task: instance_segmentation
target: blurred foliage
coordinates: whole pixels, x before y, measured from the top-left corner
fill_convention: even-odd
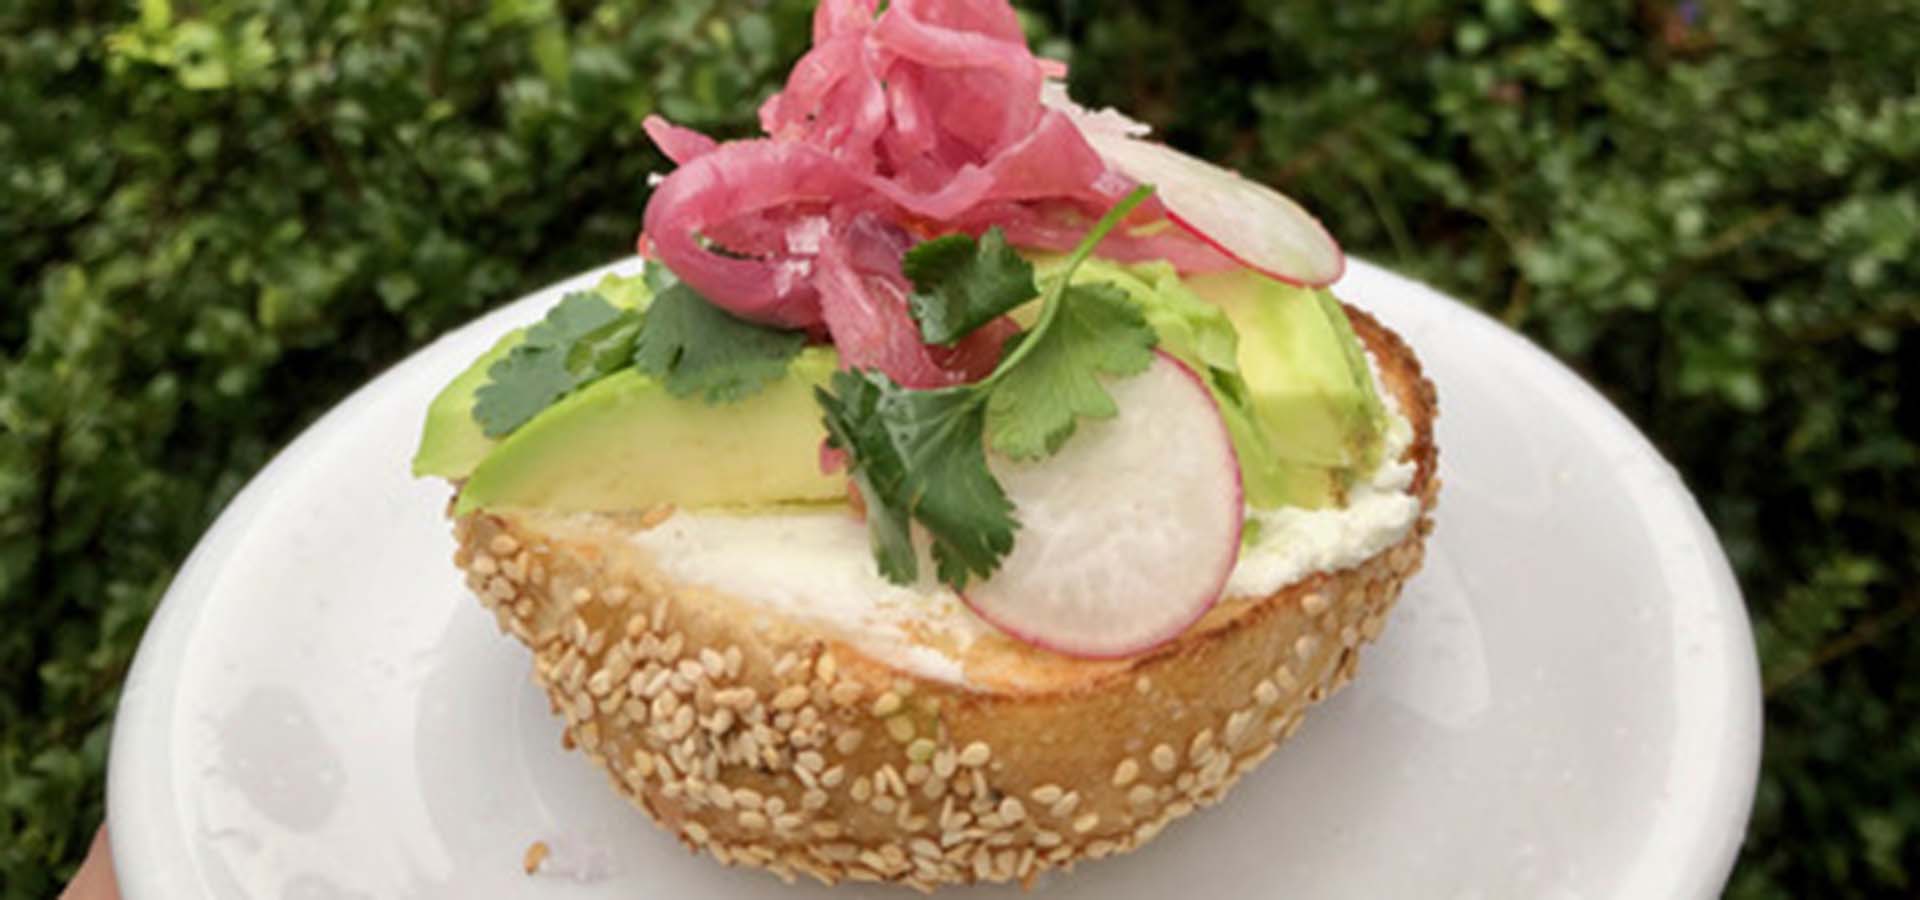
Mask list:
[[[1766,761],[1753,830],[1728,894],[1742,898],[1913,896],[1920,860],[1920,446],[1920,7],[1907,0],[1336,2],[1053,0],[1028,7],[1041,47],[1074,62],[1074,93],[1160,123],[1170,139],[1275,182],[1319,211],[1352,250],[1445,287],[1531,335],[1589,377],[1654,437],[1699,494],[1737,567],[1752,606],[1769,689]],[[624,2],[569,0],[16,1],[0,5],[0,621],[0,899],[50,897],[98,822],[108,719],[138,635],[175,567],[241,483],[318,412],[434,334],[538,285],[628,251],[658,158],[638,126],[647,112],[736,135],[806,41],[807,0]]]

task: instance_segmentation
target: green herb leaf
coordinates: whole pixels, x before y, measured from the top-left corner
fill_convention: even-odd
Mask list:
[[[1074,432],[1077,418],[1111,418],[1118,410],[1099,377],[1137,375],[1151,363],[1157,336],[1140,311],[1121,291],[1103,284],[1068,286],[1058,297],[1059,307],[1048,330],[1031,332],[1022,344],[1033,343],[1020,364],[1006,370],[992,389],[985,419],[993,449],[1015,459],[1038,459],[1055,453]]]
[[[777,329],[742,320],[716,306],[686,284],[665,278],[656,285],[656,293],[635,345],[632,360],[637,369],[660,378],[669,393],[680,398],[699,393],[709,405],[733,402],[751,395],[785,374],[792,359],[803,349],[806,338],[802,332]]]
[[[1033,266],[1008,246],[1000,229],[991,227],[979,240],[963,234],[948,235],[924,242],[911,249],[902,260],[903,273],[915,284],[909,298],[909,308],[927,344],[952,344],[988,322],[1037,297]]]
[[[1016,525],[1012,505],[987,466],[983,436],[985,411],[981,395],[970,386],[930,390],[908,390],[877,371],[836,372],[831,392],[815,391],[825,412],[830,446],[849,452],[851,472],[866,504],[870,537],[880,572],[891,581],[907,585],[918,578],[918,559],[910,538],[909,520],[919,520],[929,531],[939,581],[961,590],[972,576],[988,576],[1011,548]]]
[[[990,420],[1010,436],[996,439],[1029,458],[1053,451],[1071,433],[1076,415],[1113,415],[1112,400],[1095,380],[1099,374],[1123,375],[1139,371],[1150,362],[1154,336],[1141,314],[1119,292],[1098,288],[1067,288],[1074,268],[1151,190],[1143,187],[1114,207],[1087,235],[1047,293],[1040,318],[988,377],[974,384],[930,390],[909,390],[874,371],[841,372],[816,397],[824,411],[829,446],[849,453],[850,474],[866,502],[871,543],[881,575],[899,584],[913,583],[920,573],[908,523],[917,521],[927,530],[939,580],[960,591],[972,577],[989,577],[1011,548],[1018,525],[1012,504],[986,463],[986,434]],[[971,320],[1012,294],[1004,266],[961,261],[955,283],[942,280],[942,315],[963,308],[970,311],[944,321]],[[939,269],[960,244],[949,241],[915,264]],[[958,282],[994,281],[977,291]],[[979,302],[966,298],[990,296],[1001,299]]]
[[[476,390],[472,415],[488,438],[500,438],[516,429],[567,394],[624,366],[642,319],[638,312],[617,308],[595,293],[568,294],[538,323],[528,329],[525,340],[488,369],[488,381]]]

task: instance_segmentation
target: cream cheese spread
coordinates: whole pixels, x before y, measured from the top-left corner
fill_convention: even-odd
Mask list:
[[[747,515],[682,511],[631,538],[668,577],[764,605],[784,616],[828,627],[873,658],[926,677],[964,684],[962,661],[943,647],[961,651],[990,629],[950,590],[924,576],[921,584],[902,586],[890,583],[876,570],[865,524],[842,509]],[[1225,596],[1265,596],[1314,572],[1335,571],[1354,566],[1404,538],[1420,516],[1420,501],[1410,493],[1416,466],[1402,459],[1415,434],[1392,393],[1380,386],[1388,418],[1381,464],[1351,490],[1345,507],[1317,510],[1294,508],[1248,511],[1249,524],[1258,523],[1229,578]]]

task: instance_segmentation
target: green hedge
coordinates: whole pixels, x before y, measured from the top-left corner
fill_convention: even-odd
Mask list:
[[[1920,7],[1907,0],[1807,0],[1158,3],[1061,1],[1030,6],[1032,27],[1048,52],[1073,59],[1076,94],[1136,110],[1180,142],[1270,179],[1311,204],[1356,252],[1439,284],[1523,329],[1596,382],[1658,441],[1702,498],[1740,572],[1756,621],[1769,691],[1765,773],[1750,841],[1729,893],[1736,897],[1910,896],[1920,872],[1920,591],[1920,142]],[[806,40],[806,0],[676,2],[277,0],[17,1],[0,7],[0,721],[0,899],[49,897],[97,822],[108,720],[135,641],[174,568],[227,499],[280,445],[342,395],[435,334],[537,285],[628,251],[645,197],[644,174],[663,166],[638,127],[651,110],[702,128],[736,134]]]

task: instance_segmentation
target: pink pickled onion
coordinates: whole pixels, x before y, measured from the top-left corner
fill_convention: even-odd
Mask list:
[[[679,168],[661,182],[648,205],[640,247],[713,302],[746,319],[827,333],[847,366],[879,369],[904,386],[929,387],[975,379],[990,371],[1013,324],[993,322],[952,348],[927,346],[906,308],[910,284],[900,272],[900,256],[921,236],[958,231],[976,234],[998,225],[1016,246],[1058,250],[1071,248],[1102,213],[1136,185],[1090,146],[1074,117],[1041,102],[1046,79],[1064,73],[1064,66],[1036,58],[1026,45],[1017,15],[1004,0],[895,0],[881,13],[876,0],[822,0],[813,17],[814,46],[795,66],[784,89],[763,103],[758,116],[768,138],[720,143],[650,116],[647,133]],[[1121,259],[1163,258],[1188,271],[1227,268],[1234,262],[1183,229],[1167,227],[1164,206],[1146,203],[1099,249]]]

